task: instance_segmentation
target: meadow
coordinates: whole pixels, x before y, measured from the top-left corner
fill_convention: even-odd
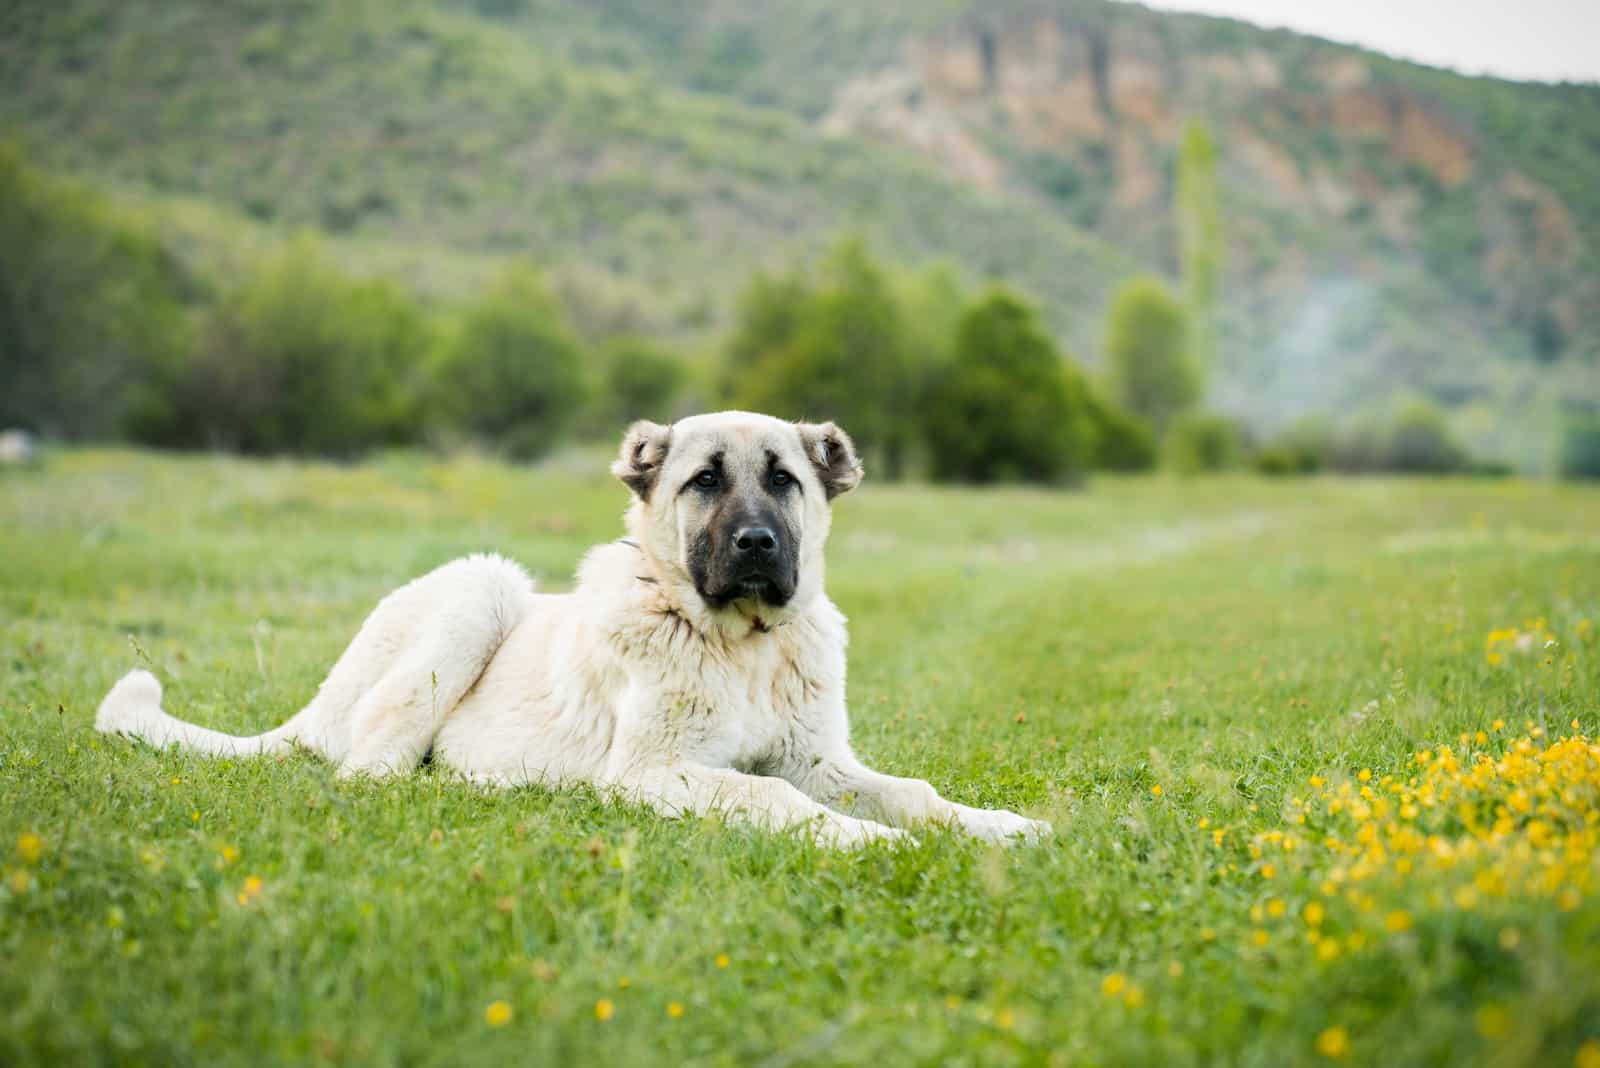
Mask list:
[[[1600,495],[1592,487],[1517,481],[1099,477],[1080,493],[869,484],[837,504],[828,585],[850,623],[854,746],[874,767],[927,778],[950,798],[1051,819],[1057,835],[1039,846],[1003,851],[932,829],[911,846],[844,853],[711,820],[676,822],[582,791],[480,792],[431,769],[388,784],[335,781],[332,768],[306,755],[214,762],[95,735],[93,708],[116,677],[142,663],[158,672],[174,714],[245,734],[279,722],[304,703],[375,600],[404,580],[465,551],[498,549],[559,589],[588,545],[618,536],[625,497],[596,452],[570,451],[534,469],[400,454],[353,466],[73,449],[0,477],[0,1056],[3,1063],[784,1064],[1600,1064],[1600,640]]]

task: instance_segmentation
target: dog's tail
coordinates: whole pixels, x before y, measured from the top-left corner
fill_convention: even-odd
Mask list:
[[[269,732],[249,737],[234,736],[187,723],[169,715],[161,709],[162,688],[156,677],[146,670],[134,670],[116,683],[99,706],[94,727],[102,733],[129,735],[159,748],[175,745],[190,750],[216,756],[256,755],[282,752],[291,748],[296,717]]]

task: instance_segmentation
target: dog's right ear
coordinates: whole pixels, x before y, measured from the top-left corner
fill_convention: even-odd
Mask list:
[[[640,500],[647,500],[657,480],[670,443],[671,427],[644,420],[640,420],[631,425],[624,436],[619,456],[611,468],[612,473],[633,491]]]

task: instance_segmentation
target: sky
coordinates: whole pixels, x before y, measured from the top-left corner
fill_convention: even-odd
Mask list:
[[[1143,0],[1147,7],[1227,16],[1271,27],[1281,27],[1362,46],[1402,58],[1472,74],[1488,74],[1522,80],[1600,82],[1600,0],[1269,0]]]

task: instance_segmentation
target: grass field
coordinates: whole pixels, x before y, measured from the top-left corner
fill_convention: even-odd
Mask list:
[[[1333,1063],[1594,1065],[1600,1062],[1600,747],[1563,737],[1600,734],[1600,492],[1524,482],[1102,480],[1077,495],[870,485],[838,503],[828,585],[852,622],[851,689],[856,749],[882,769],[927,778],[950,797],[1052,819],[1055,839],[1006,852],[933,831],[913,847],[848,854],[712,822],[672,822],[580,792],[479,792],[428,770],[395,784],[343,783],[312,757],[212,762],[96,736],[93,707],[117,675],[145,661],[165,680],[170,711],[210,725],[253,733],[298,709],[376,599],[399,582],[467,550],[500,549],[558,588],[586,546],[618,535],[623,496],[598,456],[574,455],[536,471],[401,457],[350,468],[79,451],[0,477],[0,1056],[4,1064],[277,1060],[423,1064]]]

